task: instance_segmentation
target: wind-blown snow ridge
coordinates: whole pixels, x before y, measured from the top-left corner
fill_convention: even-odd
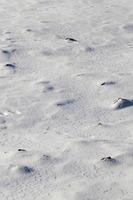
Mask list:
[[[113,108],[117,110],[117,109],[121,109],[131,106],[133,106],[133,100],[124,99],[122,98],[118,98],[118,100],[114,102]]]

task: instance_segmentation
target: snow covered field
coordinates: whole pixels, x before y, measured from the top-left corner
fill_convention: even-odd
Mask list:
[[[22,0],[0,0],[0,122],[0,200],[133,200],[133,0]]]

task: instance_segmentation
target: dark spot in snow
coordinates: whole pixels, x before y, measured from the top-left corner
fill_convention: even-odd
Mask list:
[[[6,31],[5,34],[11,34],[11,32],[10,31]]]
[[[60,107],[68,105],[74,103],[75,100],[73,99],[66,99],[68,100],[61,101],[57,103],[57,106],[61,106]]]
[[[32,32],[32,30],[30,29],[25,30],[28,32]]]
[[[49,155],[45,155],[44,153],[43,158],[45,160],[50,160],[51,157]]]
[[[128,24],[122,27],[126,30],[126,31],[132,33],[133,31],[133,24],[131,23]]]
[[[100,160],[109,160],[113,159],[109,156],[110,157],[105,157]]]
[[[109,156],[110,157],[105,157],[100,160],[103,161],[106,163],[110,164],[114,164],[118,163],[117,160]]]
[[[14,64],[6,64],[5,66],[12,69],[16,69],[16,65]]]
[[[27,166],[23,166],[21,167],[20,168],[20,169],[23,173],[28,174],[33,172],[34,171],[33,168]]]
[[[11,49],[13,50],[2,50],[2,53],[6,54],[10,54],[16,51],[16,49]]]
[[[108,81],[106,82],[101,83],[101,86],[108,85],[106,86],[110,85],[113,85],[117,83],[113,81]]]
[[[50,91],[54,89],[54,87],[52,86],[48,86],[47,89],[48,90]]]
[[[103,125],[100,121],[98,124],[98,126],[102,126]]]
[[[46,89],[48,91],[53,91],[54,89],[54,87],[52,86],[47,86]]]
[[[94,52],[96,50],[92,47],[87,47],[86,50],[86,52]]]
[[[2,50],[2,53],[7,54],[10,52],[6,50]]]
[[[27,150],[23,149],[18,149],[19,152],[25,152]]]
[[[77,42],[77,40],[73,38],[67,38],[69,37],[65,38],[65,40],[67,40],[71,42]]]

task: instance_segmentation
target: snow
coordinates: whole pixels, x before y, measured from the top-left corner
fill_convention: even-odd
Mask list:
[[[133,200],[133,131],[133,89],[132,85],[133,77],[133,2],[130,0],[53,0],[25,0],[21,1],[15,0],[0,0],[0,94],[0,178],[0,200],[107,200]]]

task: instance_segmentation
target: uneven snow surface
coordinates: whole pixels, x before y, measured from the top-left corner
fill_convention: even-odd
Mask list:
[[[0,200],[133,200],[133,0],[0,0],[0,122]]]

